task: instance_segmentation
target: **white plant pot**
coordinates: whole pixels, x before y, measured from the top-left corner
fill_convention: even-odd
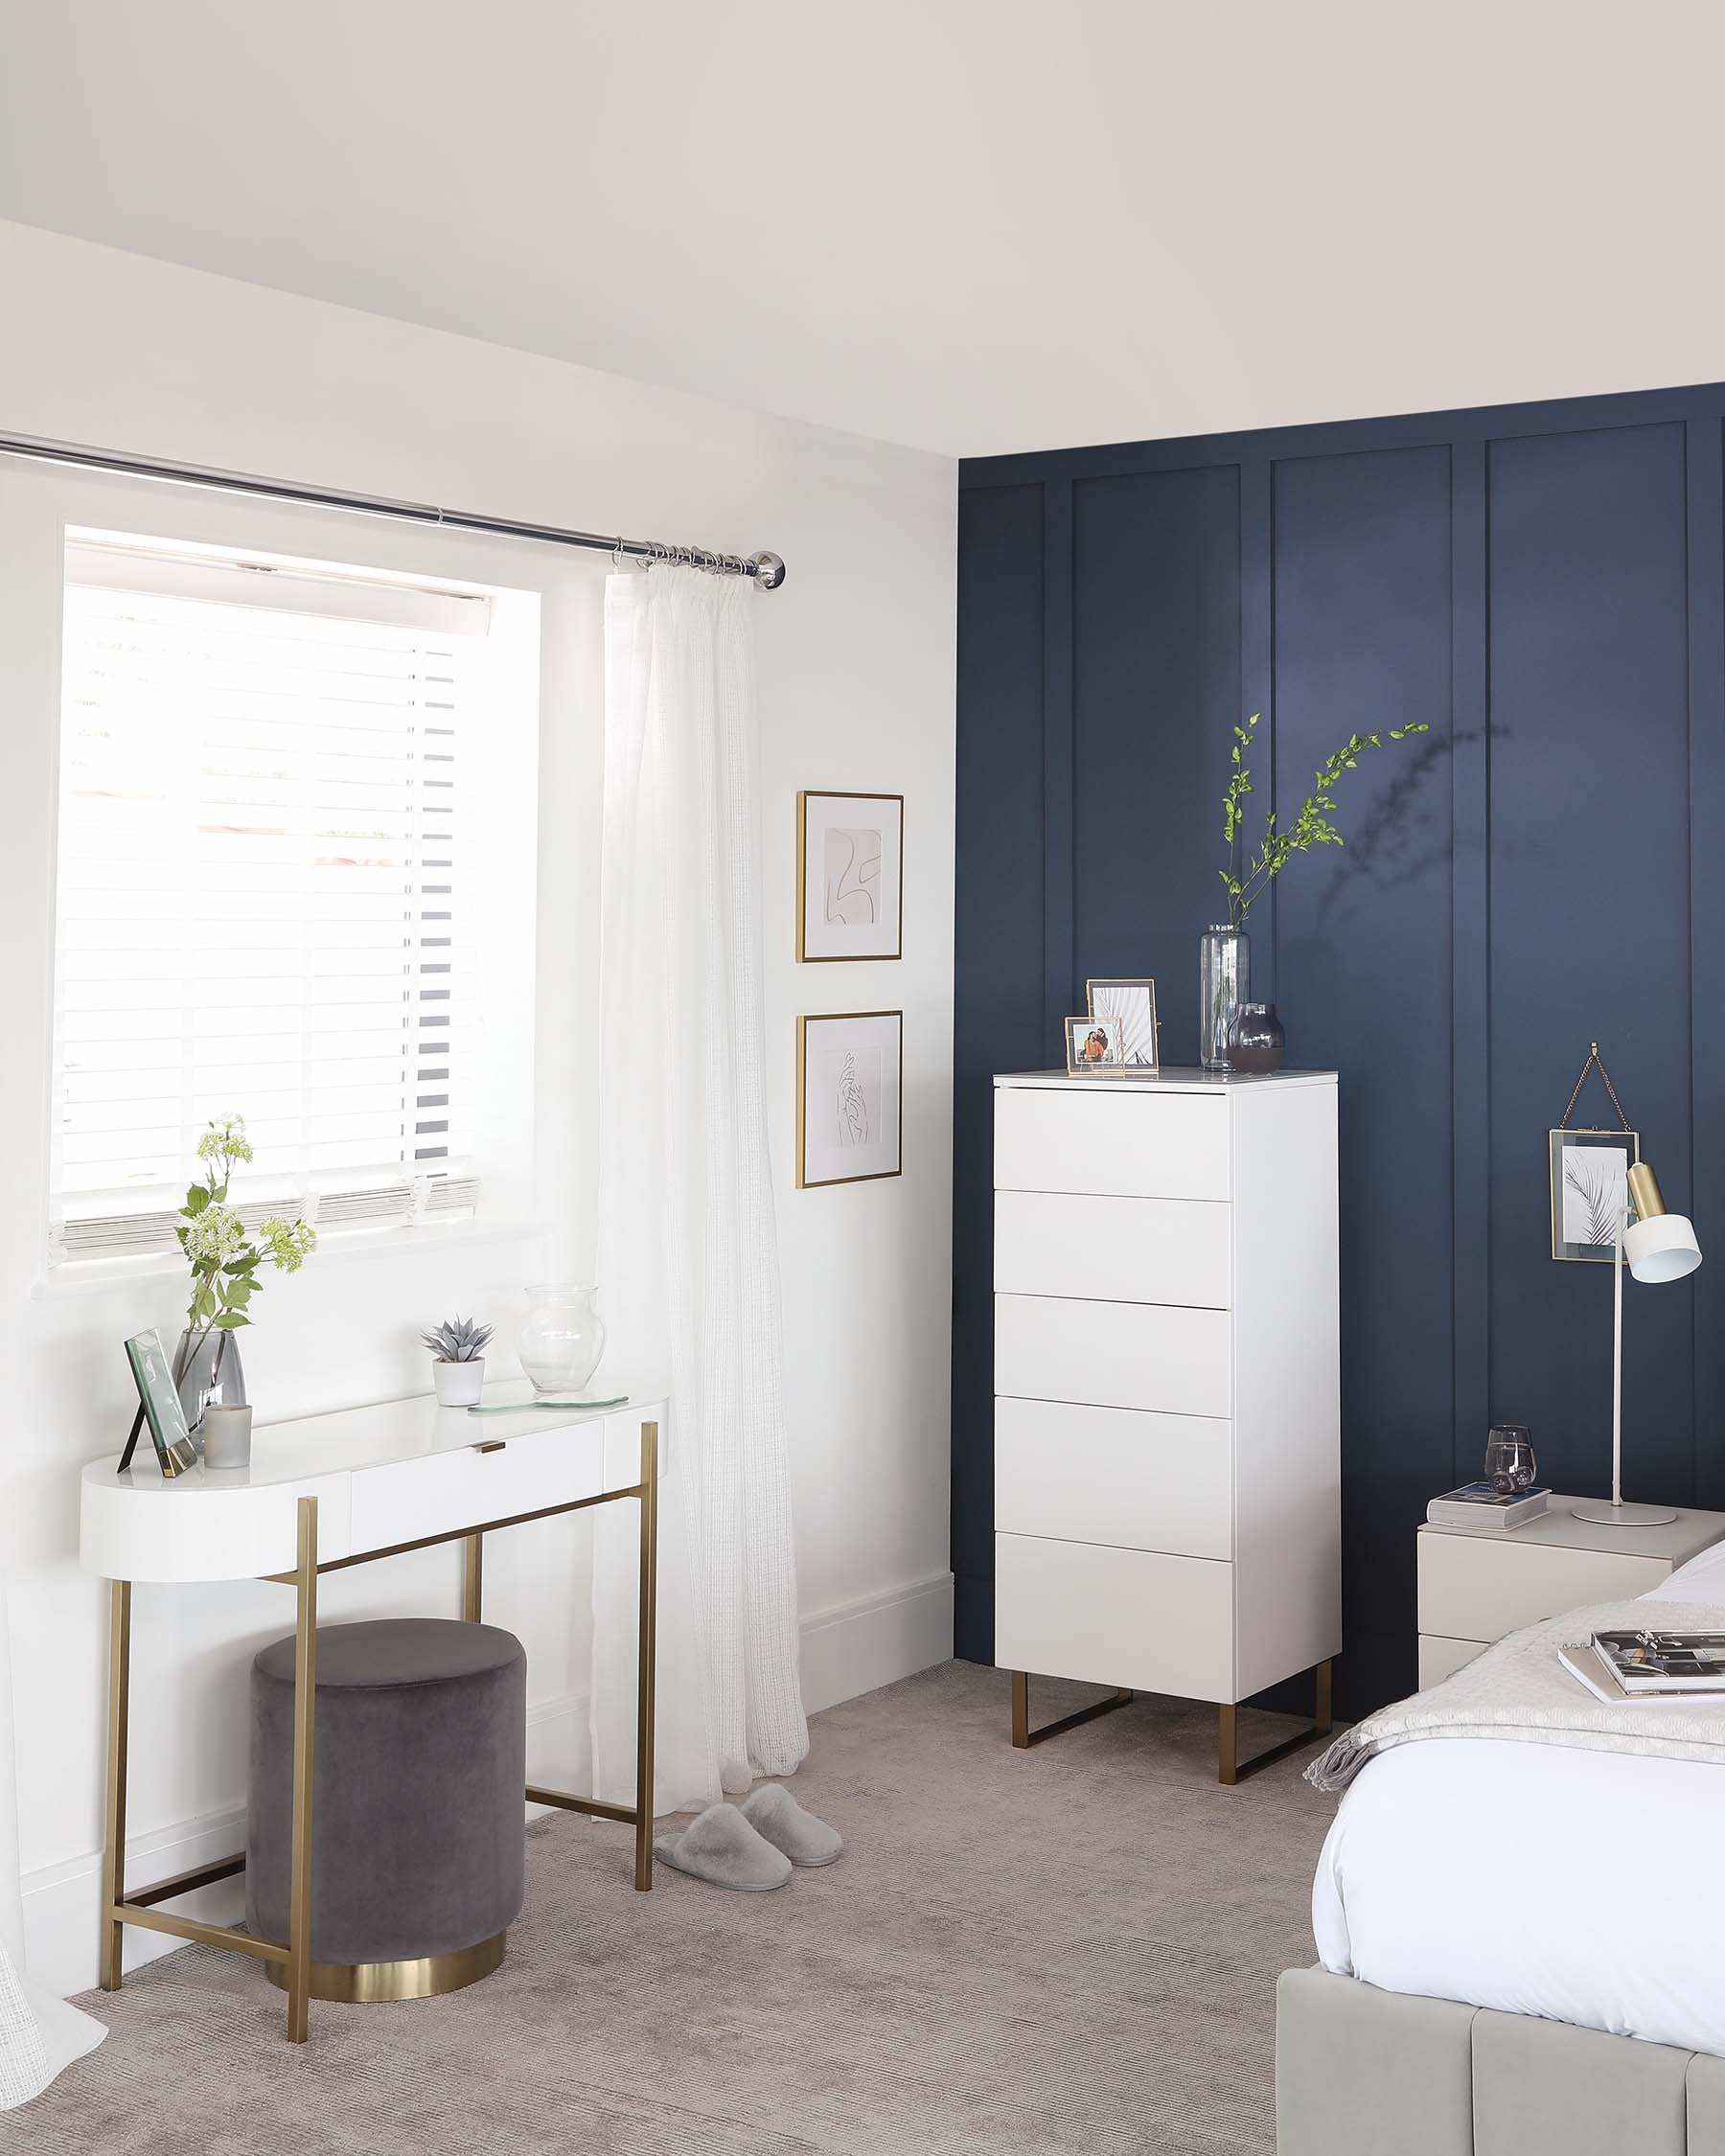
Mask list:
[[[448,1407],[468,1407],[480,1403],[484,1378],[485,1363],[483,1358],[463,1362],[433,1361],[433,1372],[437,1399],[440,1405]]]

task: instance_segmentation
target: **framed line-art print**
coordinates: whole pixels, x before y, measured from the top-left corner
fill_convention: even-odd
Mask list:
[[[896,960],[902,957],[903,850],[903,795],[804,791],[797,794],[797,960],[812,963],[875,959]]]
[[[1549,1133],[1552,1235],[1552,1256],[1555,1261],[1614,1262],[1617,1235],[1627,1204],[1627,1172],[1640,1158],[1638,1132],[1628,1129],[1557,1127]]]
[[[797,1021],[797,1074],[796,1182],[799,1189],[899,1176],[902,1171],[902,1011],[800,1016]]]
[[[1120,1060],[1126,1067],[1153,1075],[1159,1070],[1158,1022],[1156,1001],[1156,984],[1154,978],[1094,978],[1087,981],[1087,1012],[1092,1019],[1116,1018],[1120,1026]]]

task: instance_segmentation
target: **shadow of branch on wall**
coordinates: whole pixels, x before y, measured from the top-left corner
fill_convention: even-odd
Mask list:
[[[1441,812],[1421,798],[1434,773],[1461,746],[1508,738],[1508,728],[1490,725],[1423,738],[1372,803],[1365,819],[1355,830],[1345,827],[1345,846],[1332,857],[1332,873],[1318,902],[1318,921],[1328,924],[1342,917],[1347,902],[1368,900],[1416,882],[1428,872],[1448,862],[1457,844],[1447,800]]]

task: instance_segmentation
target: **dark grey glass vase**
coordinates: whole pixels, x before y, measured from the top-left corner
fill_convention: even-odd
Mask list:
[[[196,1451],[202,1456],[202,1439],[197,1430],[205,1405],[242,1406],[247,1404],[239,1342],[233,1332],[213,1329],[206,1332],[183,1331],[174,1352],[172,1368],[181,1404]]]
[[[1227,1060],[1230,1070],[1238,1075],[1269,1074],[1280,1068],[1285,1051],[1285,1034],[1272,1004],[1242,1002],[1230,1026],[1227,1046]]]

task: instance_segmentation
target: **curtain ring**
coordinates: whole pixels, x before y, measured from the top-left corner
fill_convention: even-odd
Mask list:
[[[614,567],[621,570],[624,565],[624,538],[618,537],[612,554]]]

